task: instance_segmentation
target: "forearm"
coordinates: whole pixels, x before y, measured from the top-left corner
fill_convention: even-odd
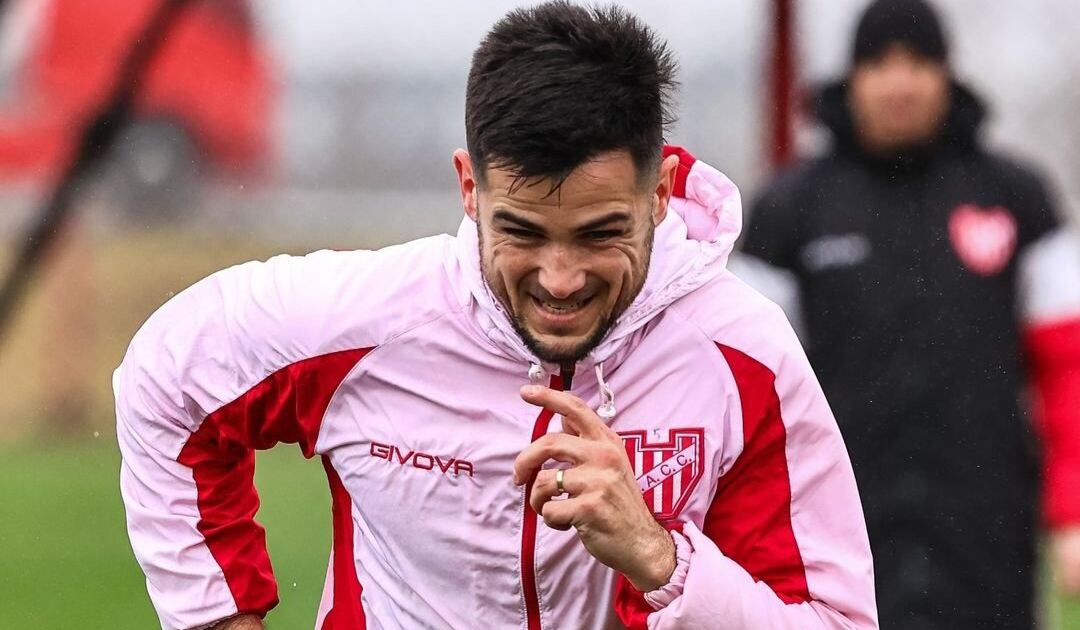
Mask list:
[[[651,535],[647,536],[643,555],[649,558],[649,562],[643,563],[637,571],[625,574],[630,583],[640,592],[649,592],[660,588],[667,584],[676,568],[676,548],[671,536],[664,528],[656,522]]]

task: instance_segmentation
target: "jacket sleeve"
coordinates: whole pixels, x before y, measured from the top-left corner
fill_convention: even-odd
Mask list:
[[[731,630],[877,629],[871,553],[853,472],[840,433],[811,368],[787,325],[782,344],[760,354],[718,344],[734,377],[742,428],[741,451],[719,479],[708,511],[700,522],[686,522],[675,536],[681,551],[672,583],[643,597],[648,606],[626,607],[619,613],[626,625],[657,630],[720,628]],[[626,591],[633,588],[625,579],[620,582],[621,601],[627,601]]]
[[[1045,521],[1052,527],[1080,524],[1080,238],[1075,232],[1059,229],[1043,236],[1025,250],[1020,261],[1019,273],[1023,339],[1032,386],[1036,420],[1042,437],[1044,474],[1043,503]]]
[[[179,294],[151,316],[136,335],[114,377],[118,439],[122,457],[120,483],[130,540],[163,629],[200,628],[242,612],[263,615],[279,600],[262,528],[253,520],[260,501],[253,485],[254,449],[266,449],[278,442],[299,443],[307,457],[312,455],[323,411],[335,386],[363,353],[357,348],[325,346],[321,339],[331,338],[333,323],[324,312],[327,301],[319,295],[333,295],[334,261],[347,254],[325,252],[303,258],[279,257],[265,263],[250,263],[219,272]]]

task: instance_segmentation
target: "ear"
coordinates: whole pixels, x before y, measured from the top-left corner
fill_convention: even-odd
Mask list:
[[[654,197],[655,201],[653,213],[653,219],[654,225],[659,225],[666,216],[669,204],[674,191],[675,181],[679,159],[679,155],[669,155],[661,162]]]
[[[477,202],[478,186],[474,173],[470,156],[466,150],[458,148],[453,154],[452,159],[457,174],[463,207],[466,215],[476,223],[478,220],[478,206]]]

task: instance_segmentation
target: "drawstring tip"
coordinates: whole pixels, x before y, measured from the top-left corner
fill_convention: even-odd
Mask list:
[[[601,404],[597,411],[597,415],[602,419],[606,421],[611,421],[616,416],[615,398],[615,394],[605,381],[603,375],[603,362],[598,362],[595,367],[595,372],[600,391],[601,400]]]

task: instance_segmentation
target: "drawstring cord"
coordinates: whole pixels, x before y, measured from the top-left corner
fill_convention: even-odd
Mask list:
[[[604,379],[603,372],[603,362],[598,362],[595,367],[595,374],[598,382],[600,398],[601,402],[600,407],[596,410],[599,417],[606,421],[610,421],[615,418],[617,411],[615,404],[615,396],[614,392]],[[530,382],[537,384],[541,384],[545,377],[545,370],[541,364],[537,363],[531,363],[528,372]]]
[[[617,411],[615,404],[615,396],[614,392],[605,381],[603,375],[603,362],[598,362],[595,367],[595,371],[599,387],[601,401],[601,405],[597,410],[597,415],[601,418],[607,421],[613,420],[616,415]]]

